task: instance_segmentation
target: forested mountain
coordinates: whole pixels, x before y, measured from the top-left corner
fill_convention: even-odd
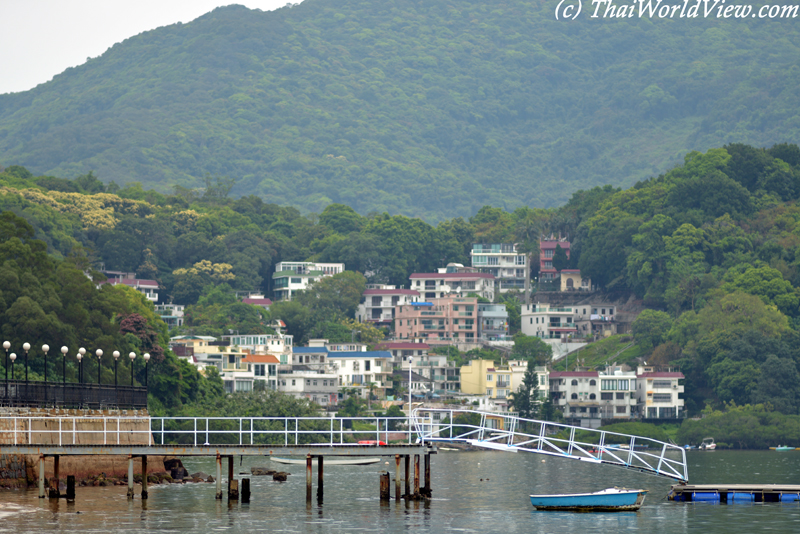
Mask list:
[[[362,214],[374,211],[419,216],[431,221],[475,213],[482,205],[547,207],[563,204],[575,190],[601,184],[627,186],[678,164],[683,154],[738,141],[759,146],[800,141],[800,84],[798,28],[793,20],[725,19],[659,20],[650,18],[554,20],[552,3],[517,0],[424,2],[419,0],[310,0],[269,13],[238,7],[220,8],[186,25],[174,25],[143,33],[27,92],[0,96],[0,165],[24,165],[36,173],[76,178],[93,170],[104,183],[139,183],[167,194],[177,185],[190,188],[204,185],[204,176],[227,176],[234,196],[257,195],[266,201],[318,212],[332,202],[346,204]]]

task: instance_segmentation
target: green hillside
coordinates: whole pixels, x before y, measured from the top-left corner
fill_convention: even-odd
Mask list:
[[[800,75],[797,25],[794,20],[666,19],[633,18],[620,20],[582,18],[571,22],[554,21],[553,3],[517,0],[424,2],[416,0],[310,0],[269,13],[237,6],[220,8],[190,23],[159,28],[119,43],[100,56],[28,92],[0,96],[0,165],[23,165],[37,174],[76,177],[92,170],[105,182],[138,183],[170,193],[175,185],[200,187],[206,174],[234,178],[233,196],[255,194],[268,201],[318,212],[330,202],[341,202],[361,212],[386,211],[436,220],[473,213],[486,203],[511,209],[523,205],[543,207],[563,204],[575,190],[601,184],[627,186],[676,165],[687,151],[741,142],[757,146],[800,141]]]

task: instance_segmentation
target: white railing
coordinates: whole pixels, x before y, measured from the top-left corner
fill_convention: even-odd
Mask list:
[[[56,445],[60,446],[83,445],[190,445],[194,446],[215,445],[352,445],[364,441],[412,443],[407,417],[337,417],[265,418],[259,417],[237,418],[160,418],[124,417],[3,417],[0,443],[12,445]]]
[[[514,452],[521,451],[556,456],[601,464],[608,464],[649,473],[683,481],[689,480],[684,448],[678,446],[648,438],[529,419],[525,419],[510,415],[462,410],[450,410],[416,409],[412,414],[412,423],[421,442],[461,442],[484,448]],[[426,418],[420,417],[419,413],[426,413]]]

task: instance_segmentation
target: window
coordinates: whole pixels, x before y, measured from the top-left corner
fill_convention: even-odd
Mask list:
[[[592,379],[591,379],[589,383],[590,386],[596,386],[597,384],[596,385],[596,380]]]
[[[625,414],[626,412],[626,406],[616,406],[615,408],[615,412],[618,414]]]
[[[596,394],[592,393],[589,395],[589,399],[592,400],[596,400]]]
[[[665,402],[667,403],[671,402],[672,397],[670,393],[654,393],[653,396],[653,402]]]
[[[261,364],[256,364],[254,367],[254,375],[257,376],[265,376],[265,365]]]
[[[670,388],[672,385],[672,381],[668,380],[654,380],[653,383],[653,388]]]
[[[294,284],[301,284],[301,278],[291,278],[291,283]]]
[[[311,380],[307,379],[306,380],[306,385],[311,385]]]
[[[605,380],[601,380],[601,390],[616,390],[617,388],[617,380],[607,380],[603,379]]]
[[[616,399],[619,400],[624,400],[625,396],[625,393],[623,392],[617,392],[616,395]]]
[[[292,379],[292,386],[295,386],[296,384],[296,380],[294,379]]]
[[[576,400],[578,399],[578,397],[577,393],[572,393],[571,395],[571,399]]]
[[[578,385],[578,381],[575,379],[574,378],[571,382],[572,387],[573,386],[577,386]]]
[[[364,361],[365,365],[364,370],[366,371],[370,371],[370,366],[371,362],[369,361]]]
[[[517,257],[516,255],[515,264],[518,265],[525,265],[525,256],[523,255],[518,255]]]
[[[489,374],[487,376],[487,382],[491,382],[493,379],[493,375]]]
[[[601,400],[613,400],[613,393],[601,393]]]
[[[622,379],[618,381],[618,385],[617,389],[619,390],[626,391],[629,389],[629,380],[625,379]]]

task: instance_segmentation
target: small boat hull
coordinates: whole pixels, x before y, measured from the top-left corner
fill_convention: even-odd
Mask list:
[[[325,466],[336,465],[368,465],[377,463],[381,461],[381,458],[358,457],[352,458],[326,458],[323,463]],[[306,465],[306,458],[288,458],[270,457],[270,461],[283,464],[300,465]],[[316,457],[312,457],[312,462],[315,466],[318,462]]]
[[[647,490],[631,490],[611,488],[599,492],[578,494],[540,495],[530,495],[532,505],[538,510],[545,511],[603,512],[624,511],[634,511],[639,509],[643,503]]]

